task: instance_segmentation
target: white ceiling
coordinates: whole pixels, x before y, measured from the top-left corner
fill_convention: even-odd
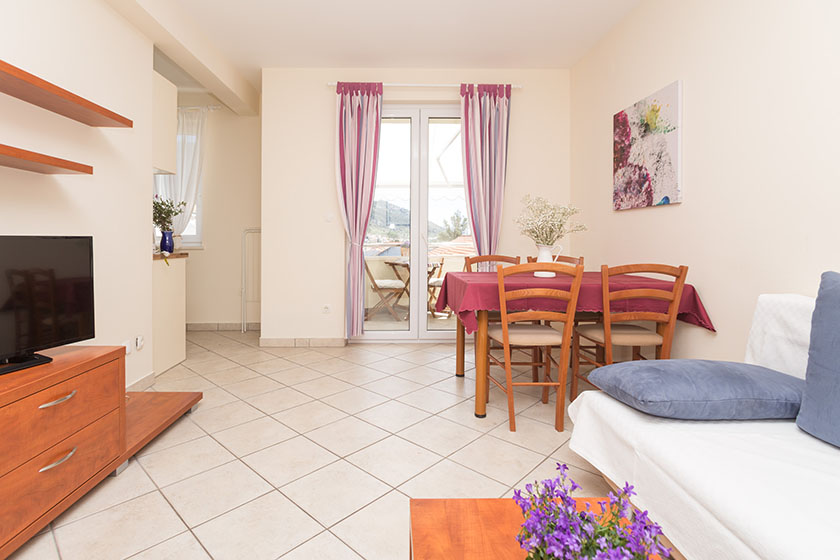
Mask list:
[[[569,68],[637,4],[639,0],[425,0],[411,2],[403,0],[174,0],[203,34],[255,85],[260,85],[260,68],[270,67],[525,68]]]

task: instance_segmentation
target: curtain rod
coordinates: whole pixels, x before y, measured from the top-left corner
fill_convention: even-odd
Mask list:
[[[383,87],[416,87],[421,88],[425,87],[432,88],[460,88],[461,84],[431,84],[409,83],[383,83]],[[332,87],[337,86],[337,82],[328,82],[325,86]],[[523,85],[511,85],[511,89],[522,89]]]

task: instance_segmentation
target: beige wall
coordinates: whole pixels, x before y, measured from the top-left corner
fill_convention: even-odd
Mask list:
[[[203,221],[202,226],[203,250],[191,250],[187,265],[187,323],[240,323],[241,249],[241,235],[244,228],[260,227],[260,117],[239,116],[225,108],[208,112],[206,127],[207,149],[201,188]],[[259,244],[249,246],[249,273],[253,281],[249,288],[249,322],[259,322]],[[179,105],[219,105],[218,100],[206,95],[180,94]],[[250,239],[252,245],[258,239]]]
[[[512,222],[526,193],[539,194],[565,204],[570,198],[569,119],[569,72],[565,70],[286,69],[263,69],[262,116],[262,338],[340,338],[344,336],[345,238],[336,195],[334,160],[335,126],[335,90],[325,84],[338,80],[412,83],[505,82],[524,85],[522,90],[514,90],[511,112],[508,178],[500,250],[507,253],[533,254],[533,244],[519,234]],[[385,88],[385,103],[459,103],[458,89]],[[323,313],[325,304],[332,312]]]
[[[154,293],[153,304],[153,335],[155,342],[153,356],[153,366],[155,375],[160,375],[185,359],[186,343],[185,318],[186,300],[185,294],[186,278],[186,258],[171,258],[166,260],[154,260],[152,280]]]
[[[5,95],[0,95],[0,135],[3,143],[93,165],[93,176],[44,175],[0,167],[0,199],[3,208],[0,234],[94,235],[96,340],[86,343],[116,345],[143,334],[147,342],[144,349],[127,356],[127,384],[152,373],[152,266],[150,250],[152,175],[152,44],[100,0],[55,1],[33,0],[26,2],[6,2],[3,6],[4,31],[0,35],[2,59],[134,120],[134,129],[93,128]]]
[[[840,268],[837,222],[840,140],[838,133],[840,77],[838,70],[840,4],[833,2],[730,1],[682,2],[654,0],[644,1],[572,69],[572,202],[581,207],[590,231],[577,237],[575,248],[591,263],[663,262],[689,265],[688,281],[696,285],[718,330],[717,335],[681,323],[674,349],[676,356],[742,359],[755,301],[760,292],[790,292],[815,295],[821,271]],[[683,81],[683,205],[618,212],[612,211],[612,115],[678,78]]]

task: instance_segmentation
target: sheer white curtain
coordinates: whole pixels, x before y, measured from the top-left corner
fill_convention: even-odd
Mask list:
[[[155,193],[164,198],[173,200],[176,204],[183,201],[186,205],[184,212],[174,218],[173,223],[173,235],[181,235],[189,224],[196,202],[202,173],[204,152],[203,137],[208,109],[204,107],[196,108],[178,108],[178,117],[177,167],[175,175],[155,175]]]

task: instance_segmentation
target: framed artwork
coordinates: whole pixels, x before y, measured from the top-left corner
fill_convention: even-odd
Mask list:
[[[682,203],[680,138],[681,132],[681,82],[676,81],[614,115],[613,194],[613,209],[620,210]]]

